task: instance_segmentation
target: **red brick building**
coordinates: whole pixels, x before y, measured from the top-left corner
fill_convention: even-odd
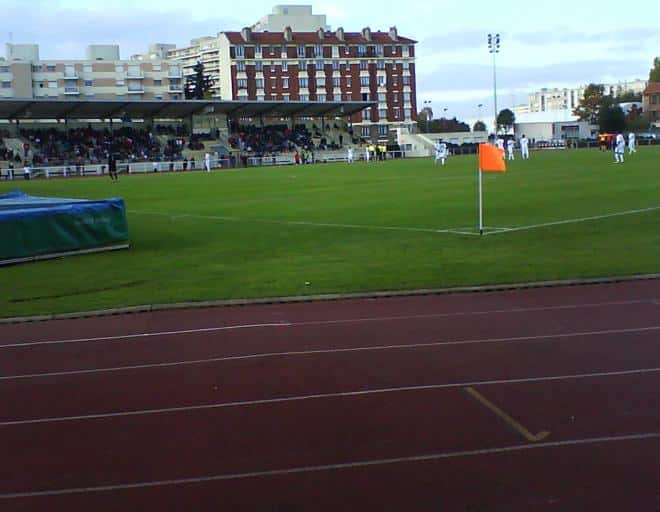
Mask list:
[[[652,125],[660,126],[660,82],[650,82],[643,94],[643,111]]]
[[[287,28],[282,32],[252,32],[248,27],[239,32],[226,32],[219,34],[221,95],[223,99],[254,101],[371,101],[379,103],[376,108],[369,108],[351,119],[356,134],[375,139],[392,138],[395,127],[416,124],[415,41],[398,35],[394,26],[387,32],[372,32],[368,27],[357,33],[349,33],[340,28],[335,31],[294,32]]]

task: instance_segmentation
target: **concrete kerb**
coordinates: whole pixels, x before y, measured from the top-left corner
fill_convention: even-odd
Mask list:
[[[561,280],[539,281],[535,282],[456,287],[429,289],[396,290],[386,291],[305,295],[278,297],[252,298],[200,301],[159,304],[151,304],[105,309],[101,310],[51,314],[20,317],[0,318],[0,324],[21,323],[84,318],[161,311],[179,309],[197,309],[215,307],[230,307],[254,305],[330,301],[432,295],[439,295],[494,292],[521,289],[602,284],[634,281],[660,279],[660,273]]]

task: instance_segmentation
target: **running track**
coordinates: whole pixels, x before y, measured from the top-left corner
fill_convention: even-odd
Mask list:
[[[153,510],[348,511],[513,511],[660,510],[660,280],[487,293],[197,309],[0,326],[0,511],[139,511]]]

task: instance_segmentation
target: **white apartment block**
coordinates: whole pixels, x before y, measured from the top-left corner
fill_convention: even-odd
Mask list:
[[[156,52],[156,58],[152,59],[150,54],[136,57],[131,60],[121,60],[118,45],[90,45],[86,52],[86,59],[76,60],[40,60],[38,45],[20,45],[6,44],[6,59],[0,59],[0,98],[109,99],[182,99],[184,86],[181,63],[161,58],[164,51],[158,55],[154,46],[150,51]]]
[[[190,45],[182,48],[170,48],[167,53],[167,58],[181,63],[183,76],[186,77],[194,74],[194,66],[199,62],[203,64],[204,68],[204,73],[214,79],[215,83],[212,89],[212,95],[218,98],[222,97],[220,78],[221,68],[219,44],[219,35],[203,37],[191,40]]]
[[[529,108],[530,112],[542,112],[566,110],[573,110],[578,107],[586,89],[586,85],[575,88],[544,88],[529,95]],[[628,92],[632,92],[641,95],[646,88],[648,82],[644,80],[634,80],[632,81],[622,81],[615,84],[603,84],[605,88],[605,94],[615,96]]]
[[[293,32],[315,32],[321,28],[325,31],[329,31],[330,27],[327,23],[325,15],[313,15],[311,5],[278,5],[273,8],[272,14],[266,16],[261,19],[250,28],[254,32],[283,32],[286,27],[290,27]]]

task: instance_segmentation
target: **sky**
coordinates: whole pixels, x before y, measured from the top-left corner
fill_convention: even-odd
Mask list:
[[[429,100],[435,117],[446,116],[472,120],[493,112],[493,61],[487,46],[487,33],[501,34],[501,51],[496,57],[498,109],[526,103],[528,92],[545,87],[572,87],[592,82],[605,83],[647,78],[653,58],[660,55],[660,33],[658,29],[657,0],[639,0],[627,3],[620,0],[581,1],[553,0],[542,2],[511,0],[505,2],[481,1],[411,0],[399,1],[312,0],[289,3],[312,5],[314,14],[325,14],[332,29],[342,26],[347,31],[359,31],[365,26],[386,31],[395,24],[399,34],[416,40],[418,109]],[[91,0],[0,0],[1,28],[0,41],[39,44],[41,59],[83,59],[88,44],[120,44],[122,59],[145,51],[150,43],[173,43],[184,47],[194,38],[249,26],[270,12],[277,1],[251,0],[238,5],[228,1],[196,0],[190,3],[167,0],[114,0],[110,2]]]

